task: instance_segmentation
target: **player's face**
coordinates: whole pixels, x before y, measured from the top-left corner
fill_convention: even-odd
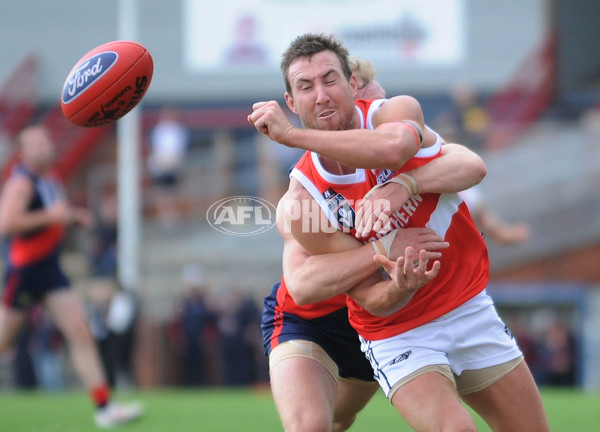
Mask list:
[[[289,67],[288,76],[291,87],[291,95],[286,92],[286,101],[290,109],[299,116],[306,128],[325,130],[344,130],[358,127],[358,119],[354,105],[354,97],[356,85],[354,77],[349,81],[344,76],[340,62],[336,55],[331,51],[324,51],[314,55],[310,58],[304,57],[295,60]]]
[[[45,130],[41,128],[33,128],[23,132],[22,139],[22,158],[25,163],[35,170],[44,170],[48,168],[53,164],[55,157],[55,149],[53,141]]]

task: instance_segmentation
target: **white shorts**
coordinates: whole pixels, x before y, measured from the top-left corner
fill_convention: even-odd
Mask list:
[[[389,399],[390,390],[398,383],[421,369],[432,366],[445,365],[450,368],[453,374],[459,376],[464,370],[478,370],[503,364],[523,356],[511,333],[499,317],[490,297],[483,291],[451,312],[431,322],[396,336],[382,340],[368,341],[361,337],[361,348],[371,363],[375,377]]]

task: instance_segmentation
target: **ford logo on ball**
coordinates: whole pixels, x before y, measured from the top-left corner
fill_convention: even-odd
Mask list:
[[[95,55],[87,59],[83,62],[76,66],[65,82],[63,87],[62,96],[63,103],[68,104],[88,89],[91,85],[108,71],[116,62],[118,58],[118,54],[113,51],[107,51]]]

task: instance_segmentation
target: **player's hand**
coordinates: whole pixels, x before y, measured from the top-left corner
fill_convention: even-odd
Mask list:
[[[434,262],[431,269],[427,271],[428,255],[426,251],[422,250],[417,254],[413,248],[407,247],[404,256],[400,256],[397,260],[393,261],[382,255],[374,255],[374,261],[383,267],[390,276],[392,280],[398,289],[405,291],[412,296],[419,288],[428,283],[438,275],[441,264],[438,260]]]
[[[449,247],[449,243],[441,236],[436,233],[433,229],[422,227],[414,227],[410,228],[402,228],[395,230],[397,231],[393,241],[389,249],[388,255],[390,259],[394,260],[405,255],[406,249],[411,248],[414,250],[424,251],[428,259],[438,259],[443,255],[439,251]]]
[[[81,207],[72,207],[64,200],[60,200],[48,207],[47,211],[50,219],[50,223],[56,223],[65,224],[77,223],[87,227],[91,226],[92,219],[88,210]]]
[[[360,239],[368,237],[371,231],[380,232],[385,232],[390,231],[390,216],[401,207],[408,199],[410,195],[407,188],[397,183],[391,182],[382,186],[371,189],[364,199],[357,202],[356,217],[355,221],[356,237]]]
[[[70,208],[67,202],[63,200],[59,200],[50,205],[46,210],[50,223],[55,223],[66,224],[70,222],[71,213]]]
[[[247,118],[249,123],[253,126],[260,132],[267,136],[271,139],[282,144],[286,145],[286,138],[291,134],[295,127],[290,122],[277,101],[256,102],[252,107],[253,111]]]
[[[92,227],[92,218],[90,213],[87,209],[80,207],[71,207],[71,222],[79,224],[85,227]]]

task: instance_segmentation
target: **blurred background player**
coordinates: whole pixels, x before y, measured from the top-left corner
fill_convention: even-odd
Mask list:
[[[31,126],[24,129],[18,137],[20,149],[20,162],[14,169],[4,185],[0,201],[0,234],[5,237],[5,258],[4,289],[0,304],[0,353],[9,353],[15,337],[27,317],[27,309],[41,301],[67,341],[76,372],[96,407],[95,422],[99,427],[110,427],[133,420],[141,415],[142,409],[139,404],[121,405],[110,401],[110,389],[104,374],[98,352],[89,328],[82,301],[79,296],[70,286],[70,282],[60,267],[60,247],[66,227],[71,223],[89,224],[89,216],[86,210],[70,206],[59,182],[50,174],[55,154],[54,144],[46,130],[41,126]]]
[[[184,170],[189,148],[189,131],[181,121],[178,110],[173,107],[165,107],[160,111],[158,121],[150,133],[150,151],[147,161],[148,170],[156,190],[155,202],[158,215],[165,228],[172,228],[177,224],[179,217],[179,211],[177,207],[177,194]]]

